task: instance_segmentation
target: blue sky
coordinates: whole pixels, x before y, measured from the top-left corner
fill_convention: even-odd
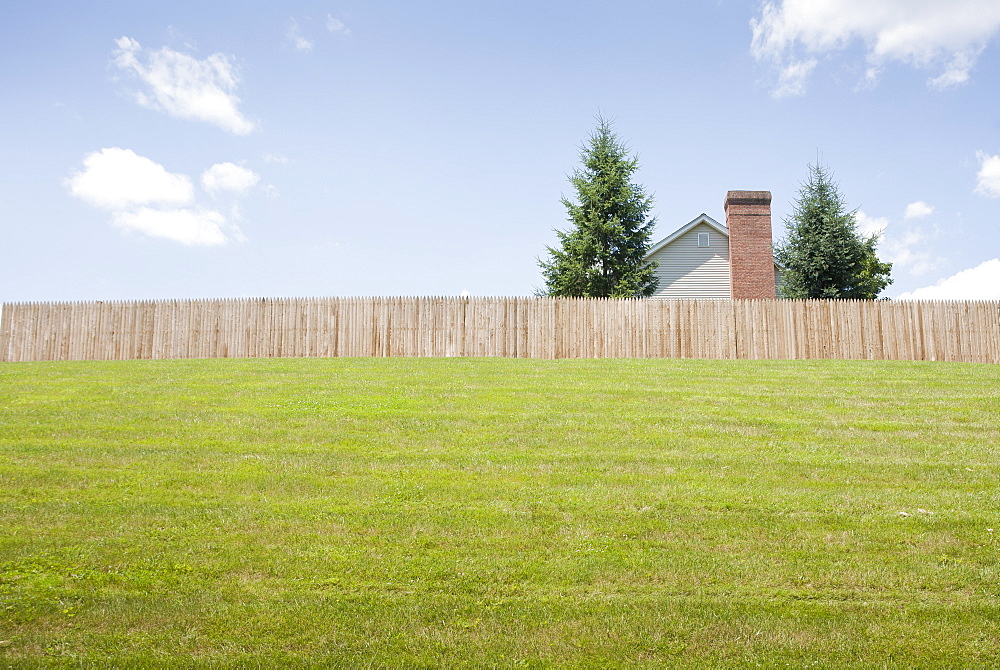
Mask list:
[[[637,180],[656,196],[657,240],[703,212],[723,222],[722,202],[727,189],[771,190],[775,239],[780,239],[808,164],[820,158],[833,172],[864,230],[885,230],[879,254],[895,263],[889,297],[1000,299],[1000,4],[993,0],[811,0],[668,2],[412,2],[348,0],[343,2],[3,3],[0,7],[0,140],[1,302],[259,296],[379,295],[528,295],[542,283],[536,260],[567,224],[560,196],[572,194],[567,180],[598,114],[608,117],[641,161]]]

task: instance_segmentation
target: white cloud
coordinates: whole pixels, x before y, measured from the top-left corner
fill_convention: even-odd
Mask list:
[[[213,165],[202,174],[201,179],[202,186],[208,193],[215,195],[225,191],[229,191],[241,195],[245,194],[257,184],[261,177],[253,171],[230,162],[226,162]]]
[[[887,244],[887,257],[883,259],[892,263],[894,271],[906,270],[908,274],[915,277],[925,275],[934,270],[941,268],[946,263],[944,259],[933,255],[927,248],[917,248],[904,242],[893,242]]]
[[[189,246],[209,246],[225,244],[228,238],[223,230],[227,223],[225,217],[219,212],[206,210],[174,209],[160,210],[143,207],[133,211],[124,211],[116,212],[113,217],[113,223],[121,229],[137,231],[153,237],[158,237],[173,240]]]
[[[288,20],[286,31],[286,36],[292,43],[295,48],[300,51],[310,51],[313,47],[313,43],[301,35],[298,23],[294,18]]]
[[[263,154],[263,159],[266,163],[270,163],[287,164],[289,161],[288,157],[280,153],[275,153],[267,152]]]
[[[922,201],[916,201],[916,202],[908,204],[905,210],[904,219],[909,219],[925,217],[933,213],[935,208]]]
[[[340,20],[331,15],[327,15],[326,27],[329,32],[342,34],[346,36],[351,34],[350,29]]]
[[[862,82],[859,83],[859,89],[868,88],[872,88],[877,85],[882,73],[883,69],[880,65],[869,64],[865,71],[865,76]]]
[[[995,0],[764,0],[760,17],[751,20],[752,36],[751,51],[757,60],[769,62],[778,67],[780,74],[775,96],[801,94],[811,66],[803,74],[802,64],[812,62],[818,56],[844,50],[858,42],[863,43],[866,49],[865,81],[869,84],[875,83],[886,61],[895,61],[923,68],[936,68],[942,70],[941,74],[928,80],[929,87],[941,89],[964,84],[969,80],[969,73],[986,44],[1000,29],[1000,3]],[[789,86],[787,80],[794,72],[797,86]]]
[[[940,280],[932,286],[923,287],[899,296],[898,300],[1000,300],[1000,259],[994,258],[983,263],[973,268],[963,270],[951,276]]]
[[[855,216],[859,233],[866,238],[876,234],[881,234],[886,230],[889,225],[889,219],[886,217],[872,217],[859,210]]]
[[[886,260],[892,262],[895,270],[907,270],[910,275],[917,276],[926,274],[943,266],[945,262],[945,258],[935,255],[932,243],[939,235],[939,231],[935,229],[930,231],[919,227],[910,227],[900,232],[893,230],[887,232],[879,249],[884,249],[886,254]]]
[[[308,38],[303,35],[298,21],[294,18],[289,18],[286,27],[285,36],[293,46],[296,49],[300,51],[309,51],[313,49],[314,41]],[[340,20],[328,14],[325,21],[325,27],[327,31],[332,34],[339,34],[348,37],[351,33],[350,29]],[[317,20],[306,17],[305,22],[310,26],[314,26]]]
[[[794,97],[804,93],[806,82],[817,64],[815,58],[804,61],[794,62],[782,68],[777,86],[773,93],[776,98]]]
[[[191,181],[187,176],[168,172],[164,167],[127,149],[112,147],[88,154],[83,160],[83,170],[75,173],[68,181],[71,194],[99,207],[112,210],[152,204],[177,206],[187,204],[193,200],[193,189]]]
[[[241,232],[220,212],[197,206],[191,178],[186,175],[170,173],[161,165],[130,150],[115,147],[93,152],[84,157],[83,168],[65,181],[71,195],[112,213],[112,223],[119,228],[179,242],[186,245],[220,245],[231,239],[244,240]],[[258,182],[259,176],[247,169],[231,163],[221,163],[212,166],[202,174],[202,184],[209,193],[215,194],[228,191],[236,195],[243,195]],[[233,205],[232,218],[239,219],[238,207]]]
[[[116,40],[115,62],[118,67],[134,74],[148,87],[148,91],[136,93],[136,100],[141,106],[164,111],[174,117],[208,122],[234,134],[246,135],[257,127],[237,110],[240,100],[234,93],[239,81],[238,73],[231,59],[222,54],[215,54],[201,60],[165,47],[156,52],[145,53],[137,41],[126,36]]]
[[[858,231],[863,237],[879,234],[878,247],[879,258],[892,263],[894,274],[905,270],[909,275],[917,276],[925,274],[943,266],[946,260],[935,253],[934,240],[940,236],[940,230],[935,226],[926,227],[917,226],[910,223],[893,225],[888,217],[873,217],[860,210],[855,215]],[[934,208],[921,201],[908,205],[904,220],[929,214]]]
[[[969,72],[974,65],[983,48],[979,48],[971,52],[963,52],[957,53],[942,74],[928,81],[928,85],[932,88],[939,90],[956,87],[966,83],[970,80]]]
[[[1000,197],[1000,155],[991,156],[981,152],[977,152],[977,156],[980,161],[980,169],[977,175],[977,186],[974,192],[989,197]]]

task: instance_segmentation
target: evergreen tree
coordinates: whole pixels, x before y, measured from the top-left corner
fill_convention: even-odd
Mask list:
[[[809,178],[801,187],[793,216],[785,221],[787,238],[776,250],[776,258],[783,267],[779,296],[785,298],[875,299],[891,282],[891,263],[880,262],[875,251],[879,235],[863,238],[857,231],[855,211],[848,211],[843,197],[827,169],[818,164],[809,166]]]
[[[582,168],[575,169],[570,181],[577,193],[577,202],[562,198],[574,227],[567,232],[556,230],[561,244],[559,248],[546,247],[551,260],[539,261],[546,284],[543,295],[558,297],[639,297],[652,295],[656,288],[655,265],[644,261],[655,219],[646,220],[654,199],[639,185],[631,182],[632,175],[638,168],[637,157],[628,157],[628,149],[618,138],[606,120],[598,117],[598,126],[581,152]]]

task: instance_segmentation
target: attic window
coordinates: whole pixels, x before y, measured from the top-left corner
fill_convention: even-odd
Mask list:
[[[698,247],[710,247],[709,233],[705,232],[700,232],[702,233],[698,233]]]

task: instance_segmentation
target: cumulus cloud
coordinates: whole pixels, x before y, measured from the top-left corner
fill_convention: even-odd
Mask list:
[[[298,23],[294,18],[288,20],[286,31],[286,37],[298,51],[310,51],[313,47],[313,43],[301,34]]]
[[[911,275],[917,276],[925,274],[943,266],[946,260],[935,253],[934,241],[940,234],[940,230],[935,226],[919,226],[912,223],[900,223],[892,224],[889,218],[871,216],[860,210],[855,215],[858,232],[864,236],[879,235],[878,250],[880,258],[893,264],[894,273],[905,271]],[[907,206],[904,221],[915,216],[926,216],[932,212],[934,208],[921,201]]]
[[[977,155],[980,161],[980,169],[977,175],[977,182],[976,193],[989,197],[1000,197],[1000,155],[991,156],[979,151]]]
[[[244,117],[238,108],[240,100],[234,92],[239,82],[237,69],[230,58],[222,54],[214,54],[202,60],[166,47],[154,52],[145,52],[137,41],[128,37],[117,39],[114,63],[120,68],[136,76],[148,89],[135,94],[136,103],[149,108],[160,110],[179,118],[208,122],[234,134],[244,135],[253,131],[256,125]]]
[[[916,202],[908,204],[905,210],[904,219],[922,218],[928,216],[933,213],[935,208],[922,201],[916,201]]]
[[[225,244],[228,239],[224,229],[228,227],[226,219],[220,212],[206,210],[176,209],[161,210],[142,207],[136,210],[115,212],[112,220],[118,228],[135,231],[151,236],[173,240],[189,246],[201,245],[208,246]]]
[[[90,153],[84,158],[83,169],[73,174],[68,181],[71,194],[103,209],[121,209],[136,206],[155,204],[160,205],[183,205],[193,201],[194,195],[191,181],[187,176],[168,172],[163,166],[130,150],[114,147]]]
[[[929,87],[940,89],[962,85],[968,81],[970,72],[989,40],[1000,31],[1000,2],[989,0],[765,0],[759,17],[751,20],[752,37],[751,52],[758,61],[772,63],[779,71],[779,81],[774,93],[777,98],[801,93],[818,57],[843,50],[861,42],[866,50],[864,82],[870,85],[876,82],[886,62],[895,61],[922,68],[938,69],[940,74],[928,80]]]
[[[938,90],[942,90],[959,86],[967,83],[970,78],[969,73],[982,50],[982,47],[969,51],[956,53],[942,74],[927,81],[930,87]]]
[[[338,33],[346,36],[351,34],[350,29],[340,20],[328,14],[327,16],[326,25],[327,30],[332,33]]]
[[[295,49],[302,51],[311,51],[314,46],[314,40],[305,36],[297,19],[293,17],[288,19],[286,26],[285,36]],[[325,20],[325,28],[328,33],[349,36],[352,32],[343,22],[328,13]],[[303,21],[306,25],[308,32],[315,32],[318,19],[306,17]]]
[[[899,296],[898,300],[1000,300],[1000,259],[994,258],[975,267],[963,270],[953,275],[940,280],[936,284],[905,293]]]
[[[814,58],[809,60],[794,62],[782,67],[779,76],[778,84],[773,93],[776,98],[782,98],[798,96],[803,94],[809,77],[817,64]]]
[[[265,152],[262,157],[266,163],[270,163],[287,164],[289,161],[288,157],[280,153]]]
[[[888,231],[879,247],[886,252],[886,260],[892,262],[895,270],[906,270],[910,275],[917,276],[926,274],[945,265],[945,259],[935,254],[932,242],[940,235],[937,229],[929,230],[917,227],[912,227],[899,231]]]
[[[866,238],[877,234],[881,235],[887,228],[890,220],[886,217],[872,217],[859,210],[856,212],[855,217],[859,233]]]
[[[230,162],[226,162],[213,165],[202,174],[201,181],[203,188],[210,194],[215,195],[226,191],[241,195],[246,194],[258,183],[260,176],[253,171]]]
[[[75,172],[65,181],[70,193],[90,204],[111,212],[112,224],[121,229],[176,241],[186,245],[220,245],[231,239],[243,239],[242,233],[229,219],[238,217],[238,209],[234,205],[231,217],[198,205],[191,178],[186,175],[171,173],[161,165],[128,149],[112,147],[90,153],[84,159],[82,169]],[[232,163],[220,163],[209,168],[202,174],[202,186],[212,195],[229,192],[235,196],[246,194],[260,178],[252,171]]]

